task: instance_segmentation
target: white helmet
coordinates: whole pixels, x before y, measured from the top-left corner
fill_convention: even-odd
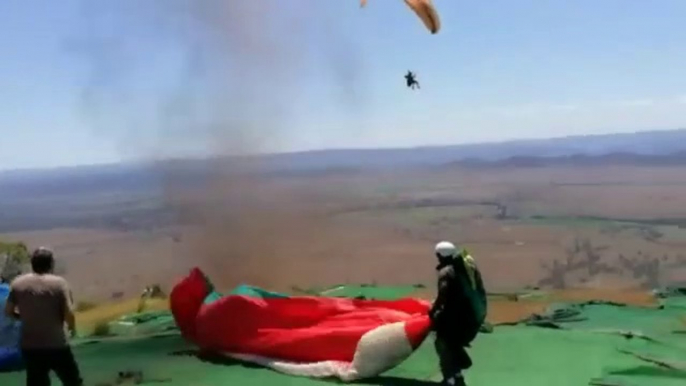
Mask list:
[[[442,241],[437,243],[435,247],[435,251],[436,255],[440,258],[451,258],[457,255],[457,249],[453,243],[446,241]]]

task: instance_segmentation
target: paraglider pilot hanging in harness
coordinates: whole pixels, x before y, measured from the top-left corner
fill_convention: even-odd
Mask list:
[[[420,88],[420,86],[416,79],[416,75],[413,72],[409,71],[408,72],[405,76],[407,87],[412,88],[410,89]]]

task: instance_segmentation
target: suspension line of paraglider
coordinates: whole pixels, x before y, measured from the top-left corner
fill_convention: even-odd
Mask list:
[[[438,14],[431,0],[404,0],[405,4],[416,14],[430,32],[432,34],[437,34],[441,26]],[[405,76],[407,87],[413,89],[419,89],[420,85],[416,78],[416,76],[412,71],[408,71]],[[360,0],[360,7],[362,8],[367,5],[367,0]]]

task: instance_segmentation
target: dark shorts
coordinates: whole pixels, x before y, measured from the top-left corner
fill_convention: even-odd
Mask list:
[[[23,349],[22,352],[26,367],[26,386],[51,386],[50,373],[53,370],[64,386],[82,386],[83,382],[81,378],[80,371],[74,357],[70,347],[54,349]]]

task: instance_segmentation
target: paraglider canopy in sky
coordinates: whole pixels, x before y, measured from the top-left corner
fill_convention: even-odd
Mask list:
[[[431,0],[403,0],[416,14],[422,21],[426,27],[432,34],[436,34],[440,28],[440,20],[437,12]],[[367,0],[360,0],[361,7],[365,7],[367,3]]]

